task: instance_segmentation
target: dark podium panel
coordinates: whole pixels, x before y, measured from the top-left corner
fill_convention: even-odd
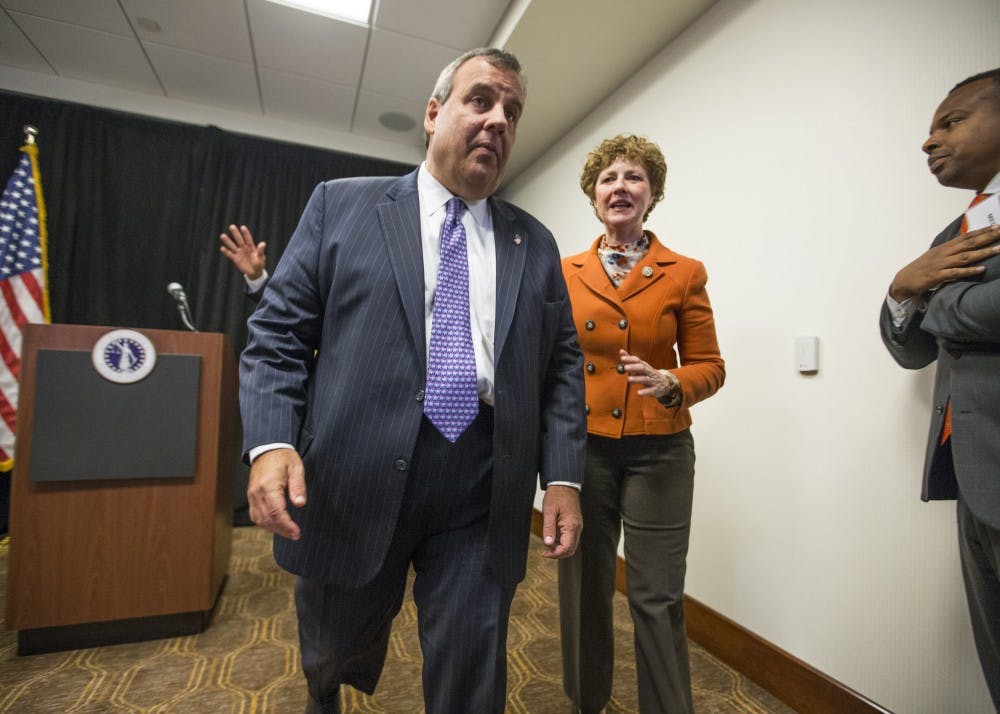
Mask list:
[[[193,478],[196,470],[196,456],[200,360],[198,355],[159,355],[153,373],[135,384],[113,384],[104,379],[93,367],[90,352],[38,349],[36,360],[36,395],[32,434],[33,447],[28,476],[32,481],[48,481],[160,477]]]
[[[157,365],[148,377],[131,385],[114,384],[97,375],[90,363],[93,345],[113,328],[72,325],[25,325],[23,337],[14,479],[11,485],[10,542],[7,587],[7,626],[18,631],[20,654],[193,633],[204,628],[223,581],[230,554],[233,476],[239,454],[236,365],[229,341],[223,334],[136,329],[151,341],[157,353]]]

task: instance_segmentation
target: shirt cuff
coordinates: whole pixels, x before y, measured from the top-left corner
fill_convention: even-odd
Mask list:
[[[244,275],[245,280],[247,284],[247,288],[250,293],[255,293],[261,290],[267,282],[269,275],[266,268],[261,275],[255,279],[251,279]]]
[[[582,490],[581,489],[581,484],[573,482],[559,481],[552,481],[546,484],[545,488],[552,486],[565,486],[573,488],[578,491]]]
[[[886,298],[886,304],[889,310],[894,327],[899,328],[916,310],[918,302],[917,298],[911,297],[899,303],[887,293]]]
[[[280,449],[294,449],[293,445],[281,442],[275,442],[258,446],[253,448],[248,451],[248,456],[251,464],[260,455],[269,451]]]

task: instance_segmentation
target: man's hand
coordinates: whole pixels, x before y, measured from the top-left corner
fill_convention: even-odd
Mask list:
[[[255,243],[252,234],[246,226],[229,225],[229,235],[225,233],[220,234],[220,252],[234,264],[238,270],[251,280],[259,278],[264,272],[266,261],[265,254],[266,242]]]
[[[554,559],[560,559],[572,556],[577,548],[582,527],[582,518],[580,510],[579,493],[574,487],[554,485],[546,489],[543,498],[543,525],[542,532],[545,549],[542,553],[543,557]]]
[[[899,303],[919,295],[941,284],[972,277],[984,271],[983,260],[1000,253],[1000,245],[993,245],[1000,237],[1000,227],[995,225],[959,235],[952,239],[928,250],[897,273],[889,289],[890,296]]]
[[[301,536],[300,528],[291,518],[287,510],[286,493],[294,506],[301,507],[306,504],[306,491],[303,462],[293,449],[281,448],[265,452],[255,459],[251,467],[247,492],[250,516],[254,523],[267,530],[292,540],[298,540]]]

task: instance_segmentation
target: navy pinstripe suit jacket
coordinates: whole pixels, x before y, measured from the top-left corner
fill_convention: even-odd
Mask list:
[[[992,527],[1000,529],[1000,418],[1000,255],[984,260],[986,271],[976,279],[947,283],[933,293],[924,308],[918,310],[897,329],[893,324],[889,309],[883,302],[880,323],[883,341],[896,361],[903,367],[917,370],[937,360],[934,394],[934,405],[928,437],[922,491],[923,500],[953,499],[961,492],[963,500],[975,516]],[[952,404],[952,464],[943,459],[939,444],[946,404]],[[932,244],[936,246],[958,235],[962,220],[960,215],[936,237]]]
[[[363,178],[331,181],[317,186],[249,324],[249,343],[241,357],[240,386],[245,450],[269,442],[295,443],[305,465],[308,505],[288,509],[303,531],[299,542],[275,538],[275,558],[287,571],[347,586],[362,586],[380,570],[397,521],[422,414],[426,367],[423,269],[416,171],[400,178]],[[536,478],[540,473],[543,486],[550,481],[581,482],[586,432],[580,352],[555,242],[547,229],[529,214],[501,200],[490,199],[497,255],[495,353],[494,462],[489,537],[494,572],[502,583],[513,584],[523,579]]]

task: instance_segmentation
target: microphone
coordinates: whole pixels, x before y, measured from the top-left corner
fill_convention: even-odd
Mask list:
[[[189,331],[196,332],[197,330],[193,323],[190,310],[183,287],[178,282],[172,282],[167,285],[167,290],[175,302],[183,324]]]

